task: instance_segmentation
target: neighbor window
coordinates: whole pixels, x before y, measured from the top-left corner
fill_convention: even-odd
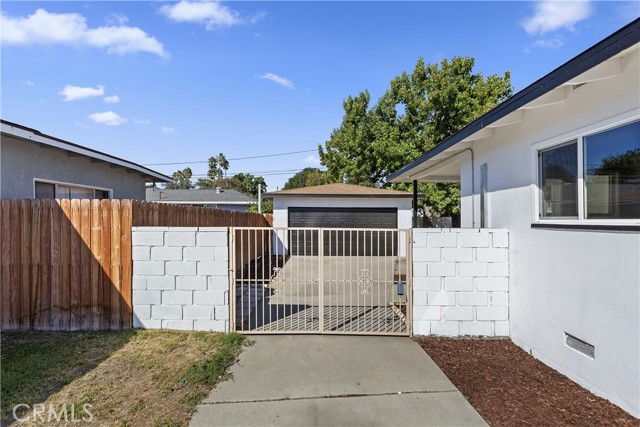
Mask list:
[[[36,199],[110,199],[110,190],[77,185],[65,183],[61,183],[40,181],[35,181],[35,193],[34,195]]]
[[[611,220],[640,219],[640,121],[636,121],[595,133],[581,135],[573,140],[538,151],[539,217],[543,219],[566,219]]]
[[[566,144],[539,152],[540,184],[540,189],[542,193],[540,211],[541,217],[573,217],[577,218],[578,214],[577,180],[578,176],[577,151],[577,142],[575,141]]]
[[[584,137],[584,174],[585,196],[585,218],[628,219],[635,219],[640,218],[640,121]]]

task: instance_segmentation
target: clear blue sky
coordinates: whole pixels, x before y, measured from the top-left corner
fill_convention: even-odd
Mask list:
[[[509,71],[518,91],[639,16],[639,2],[221,2],[78,2],[2,2],[1,118],[142,164],[203,160],[222,151],[230,159],[256,155],[316,149],[342,121],[342,100],[368,88],[374,101],[383,93],[391,79],[405,70],[411,71],[419,56],[429,63],[456,56],[476,57],[476,71],[487,75]],[[254,160],[231,161],[230,173],[297,170],[318,165],[316,152]],[[291,174],[264,174],[270,190],[281,187]],[[185,165],[152,166],[158,171],[169,174]],[[206,164],[190,164],[195,174],[206,174]]]

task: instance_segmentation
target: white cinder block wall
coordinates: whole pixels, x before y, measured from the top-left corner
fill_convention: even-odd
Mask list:
[[[132,227],[133,259],[133,326],[141,328],[218,331],[225,332],[229,330],[228,275],[228,228],[196,227]]]
[[[509,336],[509,308],[508,304],[509,276],[509,230],[497,229],[413,229],[413,329],[415,334],[455,336],[463,335],[478,336]]]

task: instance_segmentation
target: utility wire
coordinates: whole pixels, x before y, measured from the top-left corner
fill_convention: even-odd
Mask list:
[[[312,150],[306,150],[290,152],[261,155],[226,159],[229,161],[245,160],[252,159],[274,157],[313,152],[318,152],[314,149]],[[147,164],[143,164],[143,166],[158,166],[171,165],[194,164],[204,164],[208,163],[208,159],[203,161],[193,161],[175,162],[163,163]]]

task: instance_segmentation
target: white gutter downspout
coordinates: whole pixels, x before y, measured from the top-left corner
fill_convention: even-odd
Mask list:
[[[476,221],[475,216],[475,165],[474,154],[473,149],[469,147],[460,151],[430,167],[432,168],[445,161],[451,159],[456,156],[468,150],[471,154],[471,181],[472,189],[471,187],[472,217],[472,228],[475,228]]]

